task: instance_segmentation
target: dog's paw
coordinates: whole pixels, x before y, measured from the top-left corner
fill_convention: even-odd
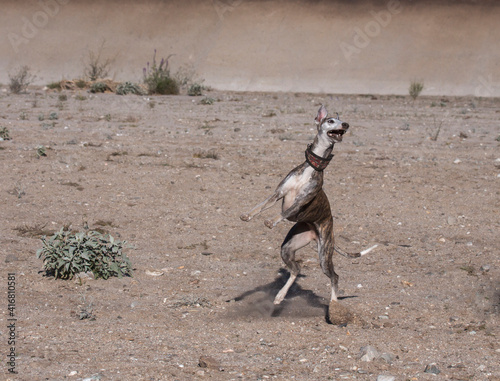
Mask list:
[[[274,226],[273,221],[269,220],[265,220],[264,224],[266,224],[264,225],[270,229],[273,229]]]
[[[247,222],[250,221],[251,217],[247,214],[242,214],[241,216],[240,214],[240,219],[243,221]]]

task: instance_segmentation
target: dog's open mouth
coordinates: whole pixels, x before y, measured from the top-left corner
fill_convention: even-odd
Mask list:
[[[327,135],[330,137],[335,137],[337,135],[341,136],[345,134],[346,132],[346,130],[340,129],[336,130],[331,130],[327,132]]]

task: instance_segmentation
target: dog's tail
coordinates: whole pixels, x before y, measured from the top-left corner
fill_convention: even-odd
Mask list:
[[[339,254],[345,257],[352,258],[358,258],[362,256],[367,254],[377,247],[378,247],[378,244],[376,244],[369,248],[357,253],[347,253],[341,250],[336,246],[334,246],[334,250]]]

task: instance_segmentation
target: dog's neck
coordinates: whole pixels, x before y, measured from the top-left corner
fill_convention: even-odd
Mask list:
[[[334,143],[329,141],[326,139],[321,139],[319,133],[315,138],[312,144],[308,145],[305,154],[306,158],[306,162],[317,171],[323,171],[327,166],[333,157],[331,153],[333,149]]]
[[[323,158],[327,158],[331,153],[333,149],[335,143],[326,138],[321,134],[317,134],[311,146],[311,152],[312,152],[316,155]]]

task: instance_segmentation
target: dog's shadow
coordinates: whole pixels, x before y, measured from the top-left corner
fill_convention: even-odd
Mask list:
[[[278,275],[273,282],[259,286],[251,290],[247,291],[228,301],[229,302],[236,301],[234,302],[247,301],[241,312],[246,315],[253,315],[258,314],[262,316],[274,317],[285,316],[301,317],[314,316],[318,314],[317,309],[322,310],[326,320],[328,321],[328,300],[314,293],[313,291],[302,288],[297,281],[290,288],[285,299],[279,305],[275,305],[273,301],[280,289],[284,286],[290,275],[286,269],[281,268]],[[305,277],[305,275],[299,275],[297,279]]]

